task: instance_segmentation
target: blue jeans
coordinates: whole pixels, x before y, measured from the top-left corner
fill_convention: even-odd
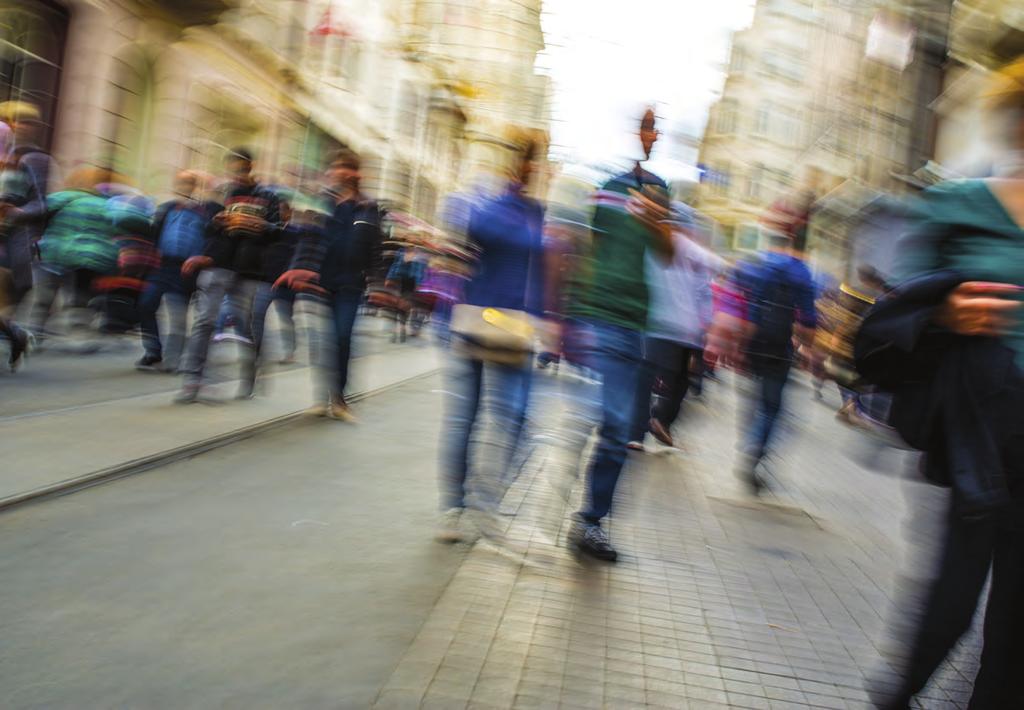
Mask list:
[[[755,359],[750,365],[756,384],[755,397],[748,423],[748,429],[743,448],[743,453],[748,456],[755,465],[767,452],[783,402],[783,392],[787,382],[791,364],[789,360]]]
[[[170,332],[166,336],[168,357],[164,358],[166,366],[175,368],[184,346],[186,331],[186,310],[193,291],[191,283],[187,284],[180,272],[182,261],[165,259],[159,268],[148,275],[138,303],[142,341],[146,355],[160,358],[164,357],[164,349],[159,330],[157,315],[162,300],[165,300],[170,322]]]
[[[447,397],[441,445],[440,476],[442,509],[464,508],[469,497],[474,507],[492,510],[500,503],[508,477],[506,470],[513,459],[520,440],[528,402],[532,370],[530,361],[521,366],[504,365],[453,355],[447,371]],[[483,466],[471,475],[471,440],[478,425],[482,402],[486,402],[493,421],[493,430],[489,439],[493,450],[490,455],[474,457]]]
[[[310,335],[310,353],[315,372],[314,399],[323,402],[333,397],[343,397],[348,383],[353,328],[362,299],[362,292],[354,289],[342,289],[322,297],[300,294],[298,298],[308,302],[320,313],[315,319],[318,324]]]
[[[272,289],[268,288],[258,292],[254,298],[251,329],[254,342],[257,352],[263,352],[266,318],[272,304],[282,322],[281,336],[284,356],[293,357],[296,346],[295,328],[292,314],[295,296],[295,292],[289,289]]]
[[[627,456],[627,448],[635,410],[634,405],[642,360],[643,336],[641,332],[598,321],[587,321],[583,325],[589,332],[589,336],[582,339],[582,363],[596,374],[600,382],[600,395],[601,418],[598,443],[588,471],[588,499],[580,515],[588,522],[597,523],[610,512],[616,486]]]

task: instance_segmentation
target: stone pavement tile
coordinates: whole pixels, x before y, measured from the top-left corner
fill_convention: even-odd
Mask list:
[[[846,702],[841,698],[829,695],[820,695],[812,693],[805,693],[805,697],[810,705],[817,708],[830,708],[839,710],[843,710],[846,706]]]
[[[436,693],[428,693],[424,698],[420,706],[421,710],[464,710],[468,704],[468,698],[446,695],[440,692]]]
[[[769,686],[765,686],[765,693],[766,697],[772,700],[788,701],[794,703],[801,703],[806,704],[806,696],[802,691],[792,689]]]
[[[699,687],[717,690],[724,690],[725,688],[723,679],[718,676],[710,676],[696,673],[684,672],[685,683],[694,687]]]
[[[627,706],[638,707],[643,706],[646,702],[645,688],[641,688],[619,685],[615,683],[606,683],[604,686],[604,696],[607,704],[611,706]]]
[[[762,684],[767,687],[771,687],[799,691],[800,689],[799,680],[789,675],[778,675],[774,674],[760,673],[759,677]]]
[[[560,703],[558,691],[556,689],[553,695],[540,696],[531,694],[522,694],[517,695],[512,706],[513,710],[558,710]]]
[[[727,692],[727,698],[730,706],[736,708],[740,708],[756,710],[769,710],[771,706],[770,701],[764,696],[758,696],[729,692]]]
[[[417,710],[420,706],[423,697],[423,693],[409,690],[389,689],[382,692],[375,702],[373,707],[377,710]]]
[[[732,694],[750,695],[760,697],[766,697],[764,687],[757,683],[726,679],[723,682],[723,686],[727,693]]]
[[[728,700],[725,690],[720,690],[698,686],[686,685],[686,695],[692,705],[697,705],[699,700],[700,706],[713,703],[727,704]]]
[[[645,698],[646,705],[649,707],[664,708],[677,708],[704,707],[699,704],[695,704],[683,695],[653,691],[647,691]],[[624,707],[610,704],[607,707]]]

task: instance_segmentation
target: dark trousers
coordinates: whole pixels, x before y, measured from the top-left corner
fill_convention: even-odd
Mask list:
[[[690,369],[692,358],[701,353],[697,348],[672,341],[648,337],[644,343],[644,361],[639,373],[633,425],[630,437],[630,441],[641,441],[648,430],[649,421],[652,417],[658,420],[666,429],[670,428],[677,418],[690,385]],[[651,403],[653,388],[660,378],[664,389],[653,407]]]
[[[751,369],[756,385],[754,400],[751,408],[743,451],[753,463],[760,461],[767,451],[783,404],[783,393],[788,379],[791,363],[788,359],[754,358],[751,363]]]
[[[349,375],[349,365],[352,349],[351,344],[354,325],[362,298],[362,292],[354,289],[343,289],[329,294],[324,297],[305,297],[328,308],[322,324],[324,332],[317,335],[318,342],[311,345],[311,355],[315,358],[314,366],[318,373],[315,397],[319,402],[334,397],[343,397],[347,386]]]
[[[147,355],[162,357],[164,348],[162,343],[158,324],[157,313],[163,299],[167,299],[171,318],[171,333],[168,335],[176,340],[175,361],[183,349],[186,327],[186,310],[193,291],[194,284],[190,278],[188,284],[181,274],[182,261],[165,259],[159,268],[148,275],[139,300],[140,327],[144,349]]]
[[[1024,531],[1021,522],[1021,506],[1018,502],[1014,520],[984,521],[965,521],[951,512],[938,575],[930,590],[925,612],[914,640],[900,695],[891,707],[906,707],[911,697],[923,689],[935,671],[960,638],[969,628],[990,569],[992,574],[984,625],[984,645],[969,710],[1006,710],[1023,707],[1018,675],[1024,668],[1024,610]]]

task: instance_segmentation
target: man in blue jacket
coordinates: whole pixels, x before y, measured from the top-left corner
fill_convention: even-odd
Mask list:
[[[175,372],[184,342],[186,327],[186,311],[194,284],[182,277],[181,269],[187,259],[202,253],[206,229],[217,207],[214,203],[202,203],[192,199],[197,186],[196,175],[190,171],[183,171],[176,176],[174,187],[175,198],[160,205],[154,219],[152,232],[154,241],[160,253],[160,267],[149,274],[139,302],[140,324],[144,354],[135,364],[137,369]],[[163,298],[167,301],[171,330],[165,337],[174,347],[163,348],[156,315]]]

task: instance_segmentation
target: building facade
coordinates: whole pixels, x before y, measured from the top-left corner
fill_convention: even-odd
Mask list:
[[[440,200],[464,181],[475,148],[492,129],[489,118],[545,125],[543,111],[521,97],[544,91],[533,76],[532,58],[541,46],[538,7],[509,2],[526,14],[513,23],[519,29],[499,44],[495,38],[503,33],[484,16],[461,51],[443,51],[444,42],[413,47],[407,43],[409,19],[417,9],[411,0],[0,0],[0,101],[18,99],[37,105],[44,124],[43,141],[64,172],[81,165],[111,165],[145,191],[159,195],[168,189],[175,171],[190,168],[217,174],[226,149],[242,144],[255,150],[258,172],[270,180],[292,186],[317,178],[330,151],[344,145],[362,154],[365,188],[397,211],[429,223],[437,219]],[[441,27],[428,28],[443,38],[464,31],[458,15],[444,13]],[[502,52],[511,52],[516,61],[501,61]]]
[[[808,230],[807,248],[816,267],[842,276],[848,265],[850,248],[846,232],[847,215],[880,193],[900,193],[907,185],[903,177],[919,168],[930,156],[932,138],[921,134],[938,88],[926,89],[935,83],[941,69],[925,55],[932,45],[925,43],[920,10],[893,1],[862,2],[797,0],[759,0],[751,27],[735,34],[728,73],[721,98],[712,109],[702,145],[701,163],[705,170],[698,205],[732,232],[730,247],[742,251],[758,248],[764,231],[758,223],[765,210],[776,201],[798,195],[813,203],[816,216]]]

